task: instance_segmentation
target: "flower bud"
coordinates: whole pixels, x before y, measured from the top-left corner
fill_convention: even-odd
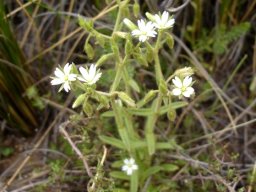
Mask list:
[[[81,96],[80,94],[74,102],[72,106],[72,108],[75,108],[82,104],[86,99],[86,94],[81,94]]]
[[[166,84],[164,80],[160,80],[160,83],[159,88],[160,92],[164,95],[167,95],[168,91],[167,85]]]
[[[174,120],[175,120],[177,115],[175,109],[172,108],[171,107],[167,113],[167,116],[170,121],[174,122]]]
[[[91,104],[88,102],[84,102],[83,106],[83,110],[85,114],[89,117],[92,116],[93,112],[93,108]]]
[[[154,15],[150,14],[152,13],[146,12],[146,16],[150,21],[154,22],[155,20],[155,19]]]
[[[176,70],[174,73],[174,76],[177,76],[181,78],[182,79],[188,76],[190,76],[194,74],[194,70],[190,67],[184,67],[184,68]]]
[[[93,30],[93,21],[91,20],[87,20],[83,17],[82,16],[78,16],[78,20],[79,26],[85,29],[90,32]]]
[[[169,48],[172,49],[173,49],[174,45],[174,40],[171,34],[167,33],[165,33],[166,35],[166,42]]]
[[[135,17],[137,18],[139,16],[140,10],[140,6],[137,1],[136,1],[133,6],[133,12]]]
[[[125,92],[118,92],[118,94],[119,98],[123,101],[128,105],[132,107],[135,107],[135,103],[133,99],[128,96]]]
[[[156,96],[157,92],[156,90],[150,90],[145,96],[143,99],[144,103],[148,103],[150,101]]]
[[[137,27],[134,23],[129,20],[130,19],[125,18],[123,21],[126,26],[131,30],[133,30],[137,29]]]

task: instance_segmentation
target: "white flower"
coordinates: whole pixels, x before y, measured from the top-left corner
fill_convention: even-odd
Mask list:
[[[79,79],[79,80],[84,82],[90,85],[92,85],[96,83],[99,79],[101,76],[103,74],[98,71],[100,70],[97,70],[95,65],[93,64],[92,64],[89,69],[89,70],[82,67],[79,68],[79,70],[82,76],[77,78]]]
[[[70,73],[72,68],[72,65],[68,63],[64,66],[64,69],[60,68],[62,67],[56,68],[54,73],[56,77],[53,77],[51,83],[53,85],[57,85],[62,84],[62,85],[59,90],[60,92],[64,87],[64,89],[67,93],[71,89],[70,87],[70,83],[71,81],[75,81],[77,75],[75,74]]]
[[[153,22],[150,21],[146,23],[145,22],[142,18],[141,20],[138,20],[138,29],[136,29],[132,31],[132,35],[138,37],[139,39],[139,41],[144,42],[150,37],[155,37],[157,33],[155,30],[155,28]]]
[[[183,80],[183,81],[178,77],[176,76],[172,81],[175,87],[172,91],[172,93],[173,95],[181,97],[183,95],[185,97],[190,97],[193,93],[194,95],[194,90],[191,86],[192,82],[192,77],[188,76],[186,76]]]
[[[132,158],[128,159],[125,159],[124,161],[124,165],[122,167],[122,171],[126,172],[127,175],[131,175],[133,172],[134,171],[138,169],[138,167],[135,163],[135,160]]]
[[[173,27],[174,23],[175,23],[175,19],[173,18],[169,19],[169,13],[166,11],[164,11],[162,15],[155,14],[154,17],[154,24],[156,28],[161,29],[167,29]]]

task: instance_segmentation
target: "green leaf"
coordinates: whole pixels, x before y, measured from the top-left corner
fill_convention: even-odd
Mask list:
[[[171,142],[157,142],[156,144],[156,148],[159,149],[176,149],[177,148],[177,144],[170,141]]]
[[[138,191],[139,182],[138,171],[134,171],[132,174],[132,176],[130,176],[131,185],[130,186],[130,192],[134,192]]]
[[[131,87],[132,89],[139,93],[140,93],[140,88],[136,81],[132,79],[130,79],[128,83]]]
[[[99,136],[100,140],[101,140],[106,143],[121,149],[126,149],[123,142],[121,140],[111,137],[101,135]]]
[[[9,147],[2,147],[4,148],[0,148],[0,154],[1,154],[6,157],[7,157],[13,154],[14,150],[13,148]]]
[[[126,110],[128,111],[128,112],[134,115],[141,116],[148,116],[153,114],[154,113],[151,108],[130,108]],[[164,106],[160,108],[160,115],[162,115],[168,112],[169,108],[171,107],[173,109],[177,109],[183,107],[187,105],[187,102],[182,102],[183,101],[179,102],[174,102],[167,106]]]
[[[128,190],[119,188],[115,188],[114,190],[113,188],[113,192],[128,192]]]
[[[123,142],[124,143],[127,150],[130,151],[131,147],[131,144],[129,136],[126,129],[125,128],[121,128],[121,130],[119,127],[118,131],[121,138]]]
[[[179,167],[177,165],[173,164],[162,164],[161,166],[163,171],[172,172],[173,172],[179,169]]]
[[[147,169],[147,170],[143,172],[143,177],[142,175],[143,179],[144,180],[150,176],[155,174],[161,171],[162,170],[161,166],[153,166]]]
[[[103,112],[101,115],[101,117],[114,117],[114,111],[105,111],[107,112]]]
[[[88,41],[87,40],[84,46],[84,50],[87,55],[89,59],[93,59],[95,54],[93,47],[92,47]]]
[[[148,151],[150,155],[153,155],[155,153],[156,145],[156,139],[155,134],[150,132],[151,133],[146,133],[146,138],[148,147]]]
[[[130,180],[130,177],[123,172],[119,171],[111,171],[109,174],[111,177],[123,180]]]

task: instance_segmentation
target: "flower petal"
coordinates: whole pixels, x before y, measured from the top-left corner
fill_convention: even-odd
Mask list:
[[[186,76],[183,81],[183,86],[186,87],[190,86],[192,82],[192,77],[188,76]]]
[[[169,16],[169,13],[166,11],[164,11],[162,15],[162,20],[163,24],[166,24],[168,20]]]
[[[54,73],[56,77],[59,77],[60,78],[64,76],[65,74],[58,68],[56,68]]]
[[[79,70],[81,74],[83,77],[84,78],[86,79],[89,75],[87,70],[85,68],[81,67],[80,66]]]
[[[129,164],[134,164],[135,162],[136,161],[132,158],[130,158],[129,162],[131,163]]]
[[[64,67],[64,72],[65,74],[69,74],[71,70],[72,66],[72,64],[71,66],[68,62]]]
[[[190,97],[193,93],[194,95],[194,89],[192,87],[188,87],[182,94],[186,97]]]
[[[172,94],[176,96],[182,95],[181,94],[182,92],[180,88],[175,88],[172,90]]]
[[[62,79],[56,78],[52,80],[51,83],[53,85],[58,85],[64,83],[64,81]]]
[[[130,167],[129,169],[127,169],[126,173],[127,171],[127,175],[131,175],[133,171]]]
[[[182,82],[179,77],[176,76],[172,81],[175,86],[179,88],[182,88]]]
[[[135,164],[133,164],[131,168],[134,170],[137,170],[138,168],[139,167]]]
[[[124,171],[128,170],[128,166],[127,165],[123,165],[125,166],[122,166],[122,171]]]
[[[67,92],[69,92],[70,88],[69,83],[67,82],[65,82],[63,88],[64,86],[64,90]]]

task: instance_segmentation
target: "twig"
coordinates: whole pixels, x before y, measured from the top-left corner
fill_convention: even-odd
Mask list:
[[[48,183],[49,181],[49,179],[44,179],[46,180],[43,180],[36,182],[31,183],[27,185],[23,186],[18,189],[16,189],[9,192],[22,192],[29,189],[34,188],[36,186]]]
[[[69,121],[67,121],[63,123],[58,127],[60,127],[60,131],[64,136],[67,141],[68,141],[72,148],[83,162],[84,166],[89,177],[93,177],[92,173],[91,172],[90,168],[85,158],[81,152],[76,146],[72,140],[71,139],[69,135],[66,131],[65,128],[69,123]]]
[[[187,6],[187,4],[191,1],[189,0],[188,0],[180,6],[175,8],[169,8],[168,11],[170,12],[174,12],[172,13],[179,11],[185,7]]]
[[[90,183],[88,183],[88,187],[87,185],[88,191],[95,191],[95,187],[99,176],[99,173],[97,172],[93,180],[93,182],[91,186],[90,187]],[[105,161],[107,153],[107,148],[104,146],[103,145],[104,150],[102,158],[100,163],[100,167],[102,167]]]

